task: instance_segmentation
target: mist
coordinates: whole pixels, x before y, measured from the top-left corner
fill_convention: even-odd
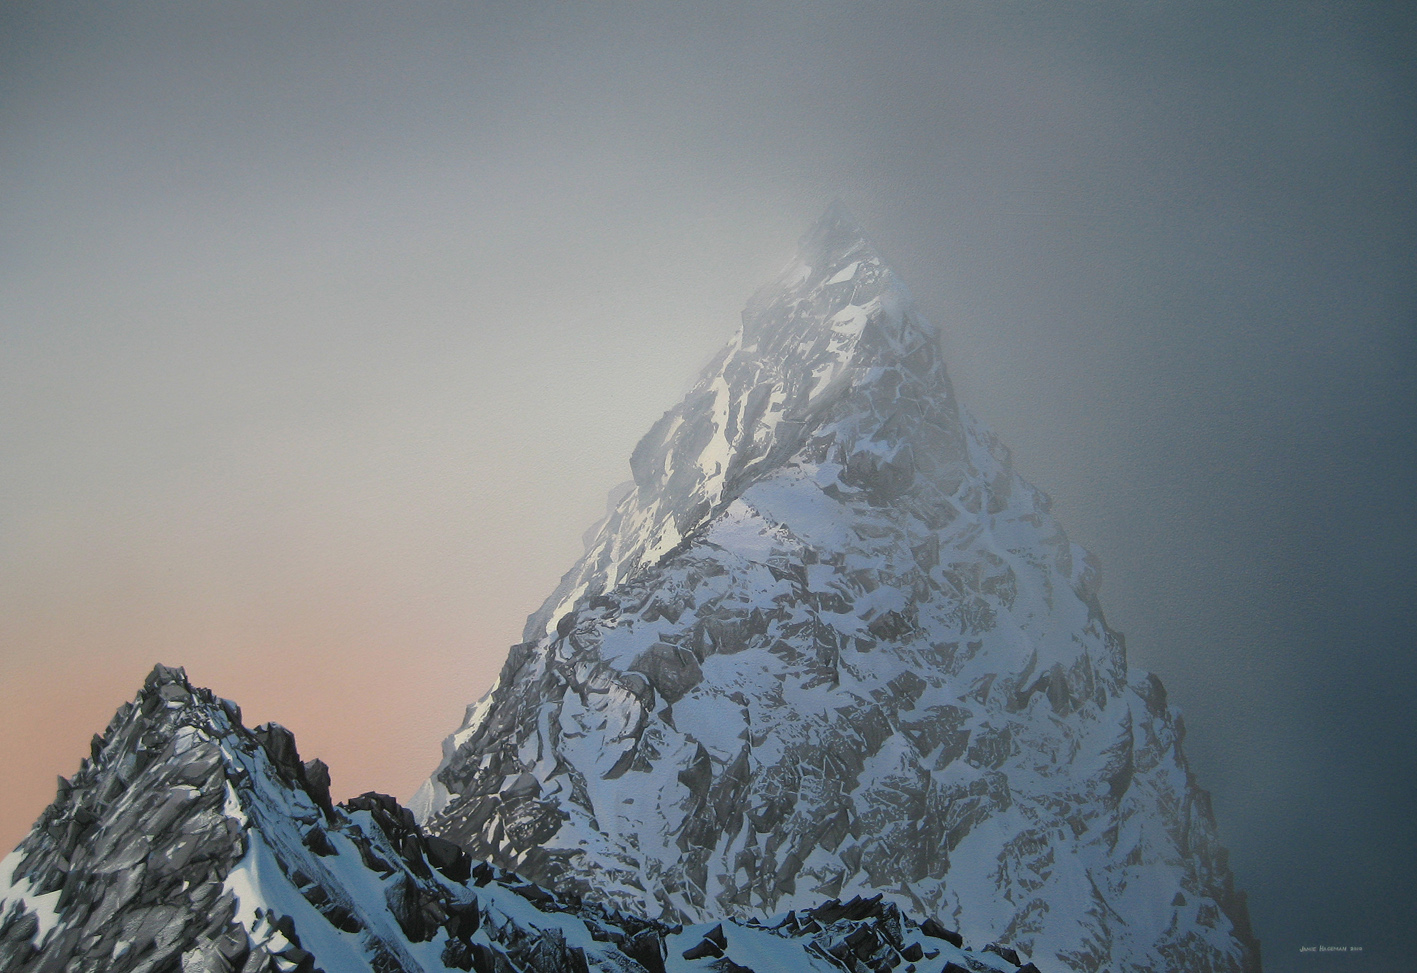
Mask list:
[[[258,720],[277,719],[333,768],[336,798],[375,788],[406,798],[439,760],[438,743],[491,683],[524,621],[572,564],[637,441],[733,332],[745,299],[790,257],[797,238],[834,197],[844,201],[937,325],[959,399],[1011,446],[1017,470],[1054,497],[1058,519],[1104,563],[1102,601],[1136,668],[1157,672],[1186,717],[1191,768],[1208,790],[1271,970],[1388,971],[1417,951],[1417,854],[1412,551],[1417,548],[1417,331],[1413,16],[1404,5],[952,2],[939,4],[509,5],[7,5],[0,13],[0,772],[0,836],[15,844],[154,661],[177,665]],[[1312,944],[1362,947],[1340,957],[1298,953]]]

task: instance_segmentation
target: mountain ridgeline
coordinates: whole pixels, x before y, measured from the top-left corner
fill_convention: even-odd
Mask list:
[[[1001,940],[1068,970],[1234,972],[1259,970],[1259,948],[1220,846],[1208,796],[1194,781],[1181,750],[1183,728],[1157,677],[1128,669],[1123,638],[1108,627],[1099,601],[1100,567],[1052,518],[1047,497],[1014,473],[1008,450],[957,403],[940,356],[938,335],[844,209],[834,205],[804,239],[795,261],[747,304],[741,328],[687,396],[652,427],[630,457],[633,481],[511,652],[499,680],[444,745],[444,760],[413,801],[425,829],[556,891],[669,922],[700,922],[719,915],[755,920],[831,898],[883,895],[912,914],[936,918],[978,941]]]
[[[977,952],[932,919],[918,924],[881,896],[833,901],[759,921],[667,925],[556,895],[469,855],[453,843],[426,834],[392,797],[370,793],[336,806],[330,799],[328,769],[318,760],[302,762],[293,735],[275,723],[247,729],[236,706],[190,684],[182,670],[157,666],[132,704],[123,705],[72,779],[61,779],[58,795],[17,849],[0,863],[0,971],[15,973],[435,973],[688,973],[692,971],[893,971],[1038,973],[1009,947],[990,943]]]

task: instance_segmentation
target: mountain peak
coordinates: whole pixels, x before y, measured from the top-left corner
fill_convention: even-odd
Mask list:
[[[798,254],[774,282],[757,291],[744,310],[742,326],[680,404],[666,413],[639,442],[629,459],[635,488],[617,504],[588,546],[587,554],[528,621],[524,636],[530,642],[551,631],[577,600],[598,594],[671,554],[753,483],[798,460],[801,449],[814,440],[820,453],[834,443],[844,464],[856,456],[861,470],[891,461],[881,450],[883,441],[912,443],[899,462],[922,460],[936,466],[956,458],[963,436],[933,327],[917,312],[908,291],[881,259],[842,204],[834,203],[803,239]]]
[[[647,903],[672,922],[725,914],[758,918],[825,896],[885,894],[984,938],[1016,937],[1020,947],[1075,971],[1177,969],[1240,973],[1258,968],[1258,956],[1207,807],[1181,756],[1179,722],[1145,673],[1129,673],[1122,638],[1107,626],[1098,598],[1098,563],[1053,520],[1046,497],[1014,473],[1008,449],[957,405],[931,328],[843,206],[834,203],[804,238],[795,261],[747,304],[741,329],[684,399],[655,424],[630,456],[634,482],[512,650],[499,681],[444,744],[444,761],[419,794],[417,810],[429,829],[542,883],[623,909]]]
[[[878,257],[869,238],[843,202],[839,198],[832,201],[818,220],[799,241],[799,252],[810,262],[826,263],[862,251],[868,251],[867,257]]]
[[[800,240],[797,253],[778,277],[751,296],[743,313],[743,327],[716,364],[738,357],[749,357],[761,368],[781,373],[850,375],[853,384],[879,377],[873,367],[896,365],[925,345],[931,345],[931,359],[938,340],[938,330],[920,314],[910,293],[842,203],[836,201]]]

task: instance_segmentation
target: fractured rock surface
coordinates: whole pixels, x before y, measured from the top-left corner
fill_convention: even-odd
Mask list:
[[[383,973],[457,970],[487,973],[686,973],[692,971],[938,971],[949,968],[1018,973],[1022,959],[991,944],[977,952],[962,948],[961,937],[929,921],[920,926],[880,898],[831,901],[763,923],[718,921],[683,927],[640,919],[560,897],[468,855],[454,843],[422,833],[410,813],[390,797],[369,793],[340,805],[331,804],[329,771],[320,761],[301,762],[292,734],[273,723],[248,731],[236,706],[189,684],[182,670],[158,666],[133,704],[125,705],[21,845],[0,863],[0,970],[10,973]]]
[[[1014,473],[1008,450],[957,404],[938,351],[938,335],[845,212],[835,206],[805,238],[796,261],[748,303],[741,329],[695,387],[640,441],[629,462],[635,480],[511,652],[499,681],[444,744],[444,760],[413,803],[426,828],[543,885],[617,909],[645,909],[665,921],[699,922],[718,915],[760,919],[829,898],[883,894],[915,914],[936,917],[978,941],[1001,940],[1074,970],[1258,971],[1260,955],[1218,838],[1207,795],[1193,780],[1181,750],[1183,726],[1155,676],[1128,670],[1122,637],[1108,627],[1098,599],[1100,567],[1051,517],[1048,498]]]

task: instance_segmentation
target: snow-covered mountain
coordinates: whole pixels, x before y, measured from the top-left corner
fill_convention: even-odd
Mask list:
[[[1196,785],[1182,753],[1183,725],[1156,676],[1128,670],[1123,640],[1103,619],[1098,561],[1067,539],[1044,495],[1013,472],[1008,450],[957,404],[940,357],[938,335],[844,210],[834,205],[803,241],[796,260],[747,304],[741,329],[686,397],[648,432],[629,460],[634,481],[512,651],[498,682],[444,745],[444,760],[413,802],[427,829],[546,886],[611,907],[694,923],[719,914],[755,919],[831,897],[878,894],[959,928],[973,941],[1004,940],[1077,971],[1258,971],[1260,951],[1220,846],[1207,794]]]
[[[292,735],[274,723],[246,730],[236,706],[190,684],[181,670],[158,666],[132,704],[122,707],[72,780],[61,780],[59,794],[15,852],[0,862],[0,970],[10,973],[409,973],[452,970],[505,973],[649,973],[896,970],[902,973],[1039,973],[1009,948],[990,943],[978,952],[963,948],[959,936],[930,921],[918,925],[881,898],[832,901],[756,923],[725,921],[673,927],[561,898],[469,856],[452,843],[421,833],[411,814],[386,795],[368,794],[337,807],[329,798],[329,772],[320,761],[301,762]]]

